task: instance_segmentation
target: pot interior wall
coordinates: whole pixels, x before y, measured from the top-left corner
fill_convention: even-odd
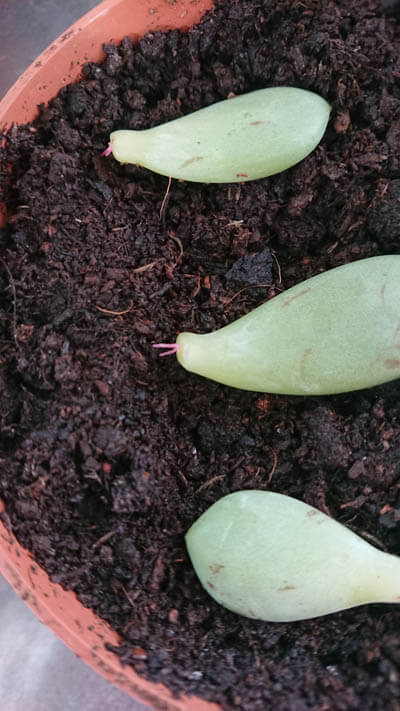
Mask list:
[[[46,103],[57,94],[60,88],[77,79],[80,75],[84,64],[89,61],[98,62],[104,58],[103,44],[118,43],[128,34],[135,42],[148,31],[175,29],[186,29],[200,20],[205,11],[214,5],[212,0],[176,0],[172,2],[165,0],[105,0],[76,22],[49,46],[32,64],[17,81],[0,103],[0,124],[4,127],[16,123],[27,123],[36,117],[38,104]]]

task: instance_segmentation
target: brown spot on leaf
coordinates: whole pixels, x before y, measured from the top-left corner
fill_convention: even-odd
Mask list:
[[[307,287],[302,290],[293,296],[288,298],[282,305],[281,307],[282,309],[287,307],[288,306],[294,301],[311,290],[311,287]]]
[[[196,162],[203,160],[203,157],[201,156],[195,156],[193,157],[188,159],[179,167],[182,168],[182,169],[187,167],[193,163]]]
[[[256,121],[250,122],[250,124],[248,125],[255,126],[260,125],[264,123],[263,121],[257,120]]]
[[[218,574],[222,568],[223,569],[225,567],[224,565],[216,563],[213,564],[209,566],[210,571],[214,574]]]
[[[306,516],[310,518],[318,517],[316,518],[319,519],[314,522],[318,525],[322,524],[328,520],[329,520],[327,516],[325,515],[320,511],[316,509],[312,509],[307,512]]]
[[[385,292],[387,284],[387,282],[386,280],[382,286],[381,285],[380,292],[382,303],[383,305],[385,301]]]
[[[312,348],[306,348],[303,353],[301,358],[300,365],[300,372],[303,377],[305,373],[306,362],[308,358],[312,352]]]
[[[211,589],[215,589],[214,585],[210,582],[212,581],[210,581],[208,579],[207,584]]]
[[[294,586],[289,584],[277,589],[278,592],[286,591],[290,590],[294,590],[297,588]]]
[[[398,359],[393,358],[391,359],[386,359],[384,362],[385,367],[389,369],[395,369],[400,367],[400,360]]]

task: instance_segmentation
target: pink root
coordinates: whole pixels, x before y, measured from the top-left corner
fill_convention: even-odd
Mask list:
[[[112,152],[111,144],[109,143],[107,147],[101,154],[102,157],[108,157]]]
[[[177,343],[157,343],[152,345],[153,348],[162,349],[168,349],[164,352],[159,354],[161,357],[170,355],[175,354],[181,350],[181,345]]]

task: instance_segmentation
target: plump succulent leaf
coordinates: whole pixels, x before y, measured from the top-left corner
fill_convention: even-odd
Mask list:
[[[182,366],[188,370],[227,385],[247,390],[302,395],[332,394],[360,389],[389,381],[400,376],[400,255],[389,255],[360,260],[331,270],[307,280],[280,294],[231,324],[211,334],[180,333],[177,340],[177,357]]]
[[[315,148],[323,136],[330,113],[330,106],[322,97],[310,91],[289,87],[275,87],[256,91],[217,103],[173,121],[143,131],[121,130],[116,131],[110,135],[110,147],[115,159],[122,163],[131,163],[146,167],[157,173],[188,181],[217,183],[226,182],[241,182],[265,177],[282,171],[302,160]]]
[[[314,508],[288,496],[264,491],[249,490],[229,494],[212,505],[192,526],[186,536],[186,545],[195,570],[204,588],[217,602],[240,615],[267,621],[291,621],[315,617],[370,602],[400,602],[400,559],[378,550],[339,523]]]

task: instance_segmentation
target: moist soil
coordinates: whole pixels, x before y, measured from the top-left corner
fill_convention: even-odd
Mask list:
[[[223,495],[239,489],[256,488],[286,493],[317,507],[384,550],[400,555],[400,382],[353,393],[327,397],[291,397],[245,392],[221,386],[184,371],[173,358],[159,358],[151,343],[173,340],[182,329],[205,333],[225,325],[294,284],[327,269],[364,257],[399,252],[400,37],[397,4],[372,0],[306,1],[231,0],[222,3],[189,32],[150,33],[135,46],[126,38],[119,48],[107,46],[104,64],[85,66],[81,83],[65,87],[32,125],[12,128],[2,149],[2,184],[10,220],[1,234],[0,376],[1,398],[0,494],[7,508],[1,517],[56,582],[73,591],[120,633],[122,641],[115,653],[148,679],[164,681],[176,694],[184,692],[222,703],[224,709],[398,710],[400,706],[400,658],[399,609],[393,605],[372,605],[313,620],[288,624],[265,623],[239,617],[218,606],[201,587],[187,557],[183,534],[204,510]],[[172,183],[166,200],[168,179],[100,156],[113,129],[149,127],[238,93],[275,85],[294,85],[321,93],[333,106],[329,127],[319,147],[301,163],[285,173],[251,183],[226,185]]]

